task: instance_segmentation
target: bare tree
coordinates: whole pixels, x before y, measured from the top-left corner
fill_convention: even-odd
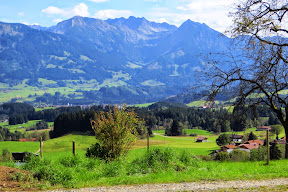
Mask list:
[[[211,95],[212,100],[220,91],[232,89],[237,93],[238,100],[235,104],[255,105],[260,104],[264,104],[270,107],[277,115],[277,117],[284,127],[286,136],[286,143],[288,143],[288,120],[286,116],[288,113],[288,102],[287,98],[288,78],[288,19],[287,15],[288,9],[288,0],[246,0],[236,5],[236,11],[230,15],[234,18],[234,23],[228,32],[234,37],[241,50],[239,55],[234,54],[238,51],[232,51],[225,56],[216,57],[208,59],[210,63],[209,78],[212,74],[212,91]],[[288,159],[288,144],[286,144],[285,158]]]

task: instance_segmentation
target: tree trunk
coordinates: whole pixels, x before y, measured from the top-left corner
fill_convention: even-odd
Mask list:
[[[285,135],[286,139],[285,150],[285,159],[288,159],[288,136],[287,138],[288,132],[288,127],[286,128],[285,126]]]

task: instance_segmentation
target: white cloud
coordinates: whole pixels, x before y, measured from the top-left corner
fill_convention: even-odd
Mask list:
[[[42,12],[47,14],[54,15],[54,14],[57,15],[65,15],[65,11],[63,9],[59,9],[59,8],[53,6],[49,6],[48,8],[42,10]]]
[[[22,16],[21,17],[25,15],[25,13],[24,12],[20,12],[19,11],[18,16]]]
[[[228,6],[232,3],[226,0],[213,0],[215,1],[207,0],[200,0],[202,1],[196,0],[190,0],[190,2],[186,1],[183,2],[187,2],[186,3],[176,7],[178,9],[184,11],[192,11],[205,12],[208,10],[217,10],[215,9],[227,10],[227,6]]]
[[[111,9],[107,9],[105,10],[99,10],[99,11],[95,13],[94,17],[99,19],[103,19],[104,20],[110,18],[112,19],[122,17],[128,17],[134,14],[131,11],[127,10],[117,10]]]
[[[63,21],[63,19],[59,18],[55,19],[54,18],[53,23],[58,23]]]
[[[99,3],[108,2],[110,0],[90,0],[88,1]]]
[[[86,4],[82,3],[79,3],[81,4],[75,6],[72,11],[73,16],[75,15],[87,17],[90,16],[88,9],[88,6]]]
[[[159,21],[160,23],[164,23],[164,22],[168,23],[168,21],[164,18],[160,18]]]
[[[228,16],[230,9],[230,4],[234,1],[220,0],[178,0],[178,6],[176,7],[176,11],[170,9],[166,7],[161,7],[153,8],[152,12],[149,13],[149,19],[157,22],[161,22],[164,18],[167,22],[167,23],[179,26],[184,22],[189,19],[193,21],[207,24],[210,27],[218,31],[223,32],[232,24],[231,20]]]
[[[88,6],[86,4],[82,3],[81,3],[71,8],[61,9],[57,7],[51,6],[47,8],[42,10],[42,12],[51,15],[60,15],[64,17],[68,17],[79,16],[87,17],[91,15],[90,14],[88,10]]]

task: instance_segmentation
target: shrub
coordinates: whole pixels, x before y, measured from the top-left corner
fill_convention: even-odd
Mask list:
[[[211,155],[200,155],[199,158],[204,161],[212,161],[213,159]]]
[[[2,150],[2,154],[3,158],[7,159],[5,158],[9,159],[11,156],[11,152],[6,148],[5,148],[3,149]]]
[[[255,149],[251,150],[250,155],[250,161],[262,161],[266,159],[267,157],[267,152],[266,147],[261,146],[257,149]]]
[[[192,133],[188,136],[196,137],[197,135],[198,134]]]
[[[215,156],[215,160],[222,161],[229,161],[230,159],[229,153],[227,152],[218,152]]]
[[[94,147],[97,152],[105,153],[105,154],[100,155],[107,160],[113,160],[127,154],[130,149],[137,139],[138,132],[136,128],[140,123],[142,128],[143,123],[138,117],[134,111],[128,111],[125,106],[122,110],[117,107],[112,108],[114,109],[107,112],[103,112],[95,113],[95,116],[90,120],[92,127],[95,132],[97,139],[98,144],[96,143]],[[97,153],[92,155],[97,156]]]
[[[133,161],[132,161],[130,166],[128,169],[128,173],[131,174],[141,173],[144,174],[152,172],[158,172],[161,170],[170,168],[175,170],[177,169],[177,165],[184,164],[181,162],[176,162],[177,156],[177,155],[173,149],[169,148],[153,148],[148,151],[142,156],[137,158]],[[182,160],[184,161],[188,160],[183,155]]]
[[[101,159],[105,159],[104,160],[109,158],[108,153],[109,155],[109,150],[104,147],[105,146],[100,146],[100,144],[98,143],[93,144],[91,147],[88,148],[86,152],[86,156],[91,158],[92,157]]]
[[[229,154],[230,156],[230,160],[233,161],[238,161],[236,162],[242,161],[246,161],[250,160],[250,156],[249,152],[238,150],[234,150]]]

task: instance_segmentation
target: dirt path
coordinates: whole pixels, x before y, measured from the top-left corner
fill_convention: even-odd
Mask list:
[[[68,190],[57,190],[58,192],[62,191],[85,192],[91,191],[96,192],[148,192],[152,191],[161,192],[187,191],[215,191],[219,190],[226,191],[263,191],[263,188],[259,188],[263,186],[269,187],[268,191],[274,187],[278,186],[282,186],[279,191],[288,191],[288,178],[281,178],[279,179],[266,180],[232,181],[228,181],[224,182],[220,181],[210,182],[199,182],[181,183],[159,184],[148,184],[142,185],[124,186],[104,187],[88,188]]]
[[[6,167],[8,166],[1,166],[0,164],[0,191],[35,191],[39,190],[37,186],[38,186],[39,183],[36,181],[31,181],[31,173],[27,172],[29,171],[20,170],[16,168]]]

